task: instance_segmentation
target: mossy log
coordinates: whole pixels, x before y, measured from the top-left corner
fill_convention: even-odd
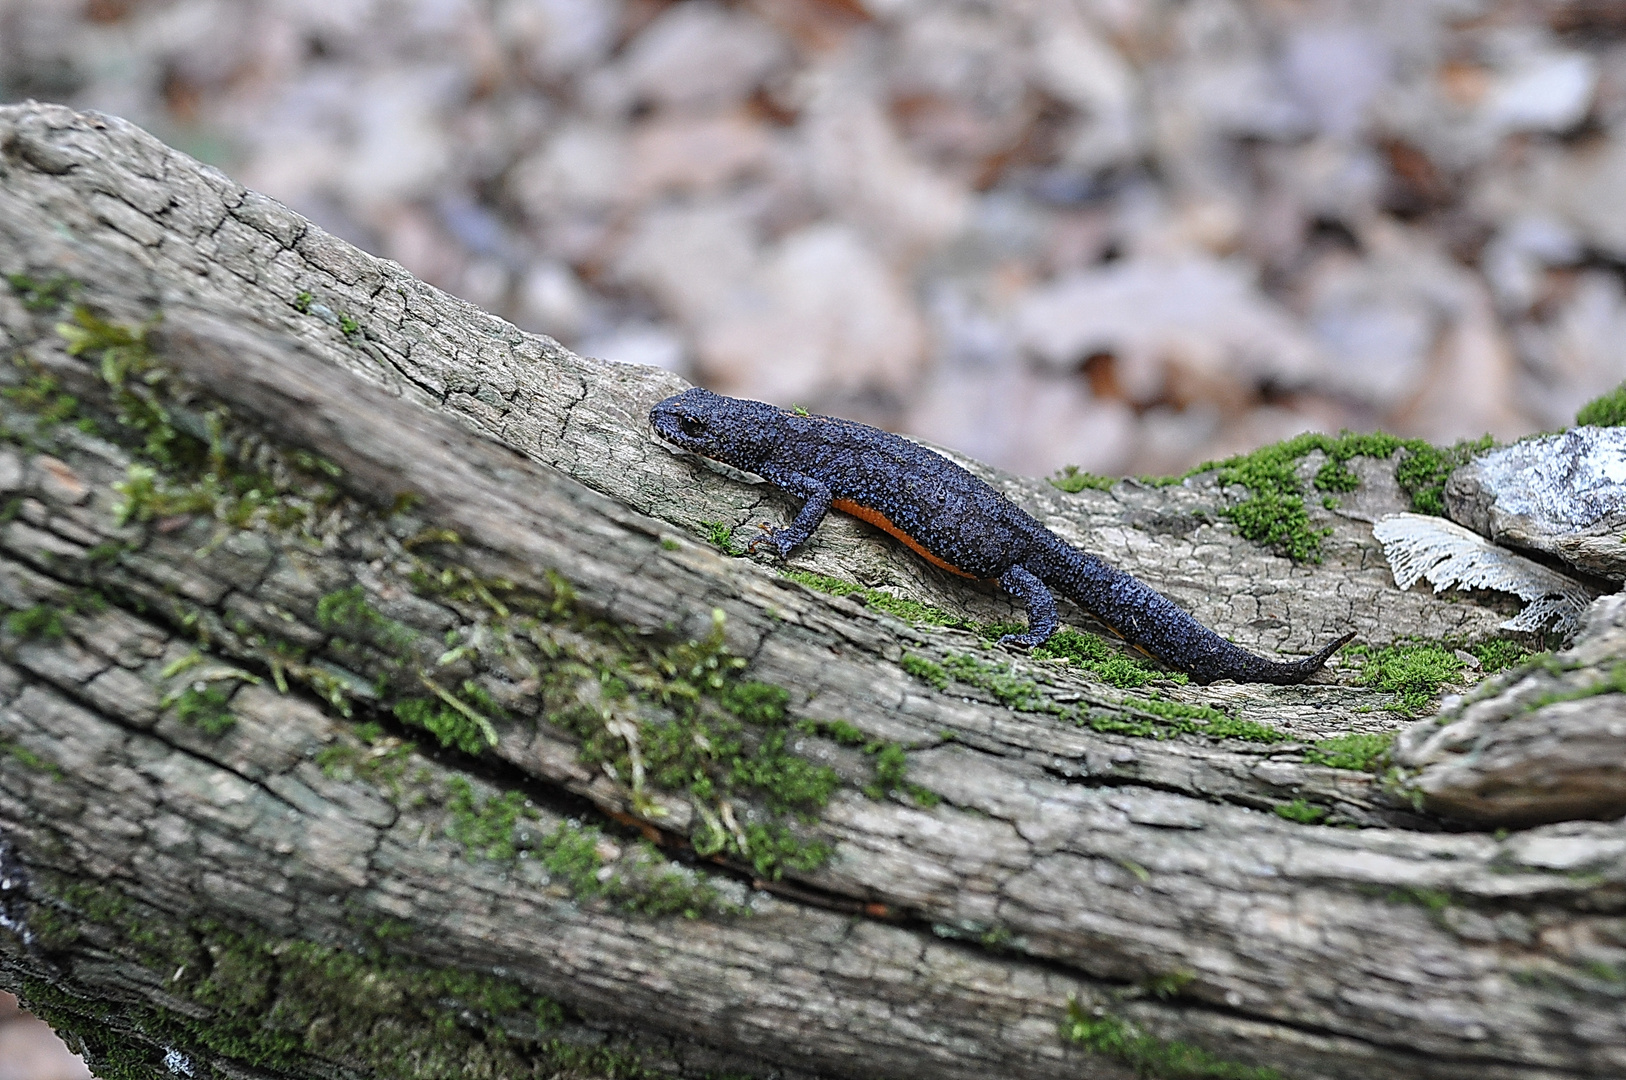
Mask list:
[[[1396,698],[1350,659],[1304,687],[1191,686],[1074,634],[1072,661],[993,648],[988,628],[1017,616],[997,593],[942,576],[864,525],[832,518],[784,570],[712,547],[794,508],[770,488],[659,446],[643,417],[681,382],[668,373],[582,359],[423,284],[115,119],[33,104],[0,109],[0,322],[6,341],[0,468],[0,978],[111,1076],[523,1076],[1553,1078],[1626,1074],[1626,828],[1581,820],[1498,834],[1461,830],[1416,809],[1377,773]],[[1131,483],[1073,494],[969,464],[1065,536],[1138,573],[1245,646],[1299,654],[1348,627],[1373,649],[1426,637],[1440,655],[1496,637],[1495,601],[1396,591],[1365,519],[1402,499],[1390,459],[1353,458],[1359,490],[1301,508],[1323,561],[1294,563],[1238,535],[1225,513],[1244,494],[1207,473],[1165,488]]]

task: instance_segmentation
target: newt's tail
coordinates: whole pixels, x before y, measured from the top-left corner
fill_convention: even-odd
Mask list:
[[[1033,570],[1043,581],[1104,620],[1129,640],[1201,684],[1223,679],[1284,685],[1300,683],[1319,670],[1330,657],[1355,636],[1353,632],[1343,635],[1311,656],[1288,662],[1269,660],[1231,644],[1148,585],[1096,557],[1058,541]]]

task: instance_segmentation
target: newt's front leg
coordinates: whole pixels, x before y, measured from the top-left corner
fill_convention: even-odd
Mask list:
[[[803,507],[789,526],[782,529],[768,529],[766,536],[754,540],[749,547],[754,551],[758,544],[767,544],[773,547],[781,559],[786,558],[793,549],[806,541],[829,511],[833,496],[828,485],[809,475],[776,469],[765,469],[759,474],[787,493],[805,499]]]

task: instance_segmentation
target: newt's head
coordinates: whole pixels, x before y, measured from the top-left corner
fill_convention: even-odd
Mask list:
[[[723,396],[695,387],[661,401],[650,412],[650,422],[658,435],[681,448],[744,470],[753,471],[769,454],[776,429],[782,421],[783,411],[765,403]]]

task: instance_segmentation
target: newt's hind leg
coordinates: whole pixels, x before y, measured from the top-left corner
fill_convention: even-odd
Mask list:
[[[1015,644],[1032,647],[1042,644],[1052,636],[1057,628],[1056,604],[1048,587],[1036,576],[1021,564],[1013,566],[997,580],[1000,586],[1023,602],[1027,610],[1029,625],[1028,632],[1020,635],[1008,634],[999,639],[999,644]]]

